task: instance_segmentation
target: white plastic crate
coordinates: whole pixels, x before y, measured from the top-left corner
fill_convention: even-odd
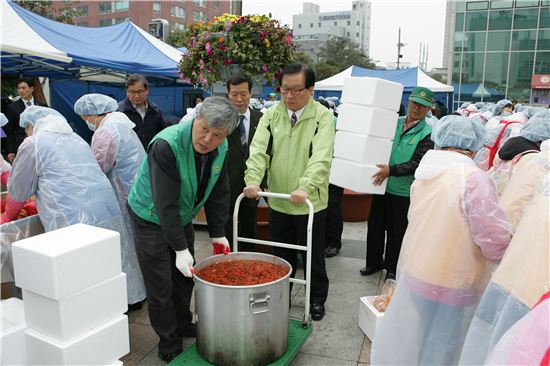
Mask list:
[[[372,176],[380,169],[373,165],[365,165],[350,161],[335,157],[333,158],[330,173],[329,182],[340,187],[346,188],[359,193],[384,194],[386,189],[387,179],[379,186],[375,186],[372,182]]]
[[[26,327],[23,303],[20,299],[12,298],[0,301],[1,324],[0,345],[1,343],[0,365],[24,365],[27,363],[25,339],[25,331]]]
[[[28,327],[60,342],[66,342],[77,338],[94,328],[119,316],[127,311],[127,298],[126,273],[120,273],[118,275],[85,289],[58,300],[54,300],[23,289],[25,315]]]
[[[121,273],[120,233],[83,224],[77,224],[67,227],[18,241],[13,244],[13,255],[16,286],[21,288],[49,298],[57,300],[89,287]]]
[[[334,147],[334,157],[352,161],[365,165],[388,164],[390,157],[393,143],[392,140],[381,138],[368,136],[342,131],[337,131],[336,133]]]
[[[341,103],[351,103],[382,108],[395,112],[399,110],[400,105],[403,92],[403,85],[398,83],[393,82],[377,78],[361,77],[349,77],[344,79],[344,83],[341,100]]]
[[[129,339],[128,320],[127,316],[123,315],[92,330],[79,338],[70,342],[59,342],[31,329],[27,329],[25,333],[28,355],[28,364],[33,365],[107,365],[129,353]]]
[[[365,297],[361,297],[359,306],[358,323],[360,328],[367,337],[372,341],[373,341],[377,326],[378,322],[385,314],[380,312],[373,306],[373,301],[376,296],[367,296]]]
[[[366,135],[390,139],[394,138],[398,117],[398,113],[384,109],[355,104],[347,103],[341,105],[339,109],[337,127],[338,130],[345,131],[362,135]]]

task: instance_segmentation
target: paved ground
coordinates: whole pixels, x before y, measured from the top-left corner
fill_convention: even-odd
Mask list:
[[[293,362],[292,366],[328,366],[369,365],[370,355],[370,342],[364,335],[357,324],[359,298],[374,293],[378,282],[378,275],[363,277],[358,272],[364,265],[367,222],[361,223],[344,223],[343,249],[338,256],[327,259],[327,270],[330,281],[329,295],[326,304],[326,315],[321,322],[313,322],[314,330]],[[129,314],[131,353],[122,359],[125,366],[142,365],[161,365],[165,364],[157,357],[156,347],[158,339],[149,322],[146,307]],[[199,261],[211,254],[211,247],[206,231],[198,229],[196,233],[196,260]],[[303,315],[304,293],[302,286],[293,286],[291,316]],[[184,339],[184,348],[192,343],[195,339]]]

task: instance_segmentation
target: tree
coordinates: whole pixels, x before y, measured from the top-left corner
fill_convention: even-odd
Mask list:
[[[50,0],[14,0],[18,5],[26,9],[39,15],[53,19],[59,22],[70,24],[74,24],[73,18],[76,17],[83,15],[74,7],[79,1],[74,1],[68,0],[63,2],[63,6],[58,8],[53,6],[53,2]]]
[[[324,77],[318,76],[319,80],[333,75],[348,68],[353,65],[368,68],[375,68],[375,64],[360,45],[347,38],[341,37],[334,37],[326,41],[324,45],[319,48],[319,55],[321,62],[317,63],[316,67],[318,75],[323,75]]]
[[[312,63],[312,61],[308,54],[302,51],[295,51],[293,55],[293,61],[296,62],[311,65]]]

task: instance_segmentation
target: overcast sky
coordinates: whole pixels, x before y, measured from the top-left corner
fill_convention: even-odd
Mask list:
[[[445,25],[445,0],[371,0],[371,19],[370,56],[381,66],[385,66],[389,62],[395,62],[397,57],[397,48],[398,30],[401,26],[401,41],[406,44],[402,52],[404,56],[402,61],[410,62],[412,67],[418,65],[421,42],[428,45],[428,69],[442,66]],[[303,1],[275,0],[243,0],[243,14],[267,14],[271,12],[273,17],[292,27],[292,15],[302,13]],[[351,10],[352,1],[324,0],[313,0],[309,1],[319,5],[322,12]]]

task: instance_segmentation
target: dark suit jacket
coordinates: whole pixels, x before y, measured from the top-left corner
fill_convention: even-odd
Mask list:
[[[25,106],[23,100],[19,99],[18,101],[9,104],[6,109],[6,116],[9,122],[3,128],[7,136],[5,145],[6,147],[5,154],[16,153],[19,146],[25,138],[26,136],[25,130],[19,126],[20,114],[25,110]],[[47,107],[47,104],[41,102],[35,99],[34,100],[35,105]]]
[[[166,127],[166,125],[161,112],[157,105],[148,100],[147,99],[148,108],[143,119],[137,111],[127,97],[123,101],[119,102],[119,108],[117,110],[127,115],[130,120],[135,123],[134,130],[138,136],[146,152],[150,142],[154,136]]]

